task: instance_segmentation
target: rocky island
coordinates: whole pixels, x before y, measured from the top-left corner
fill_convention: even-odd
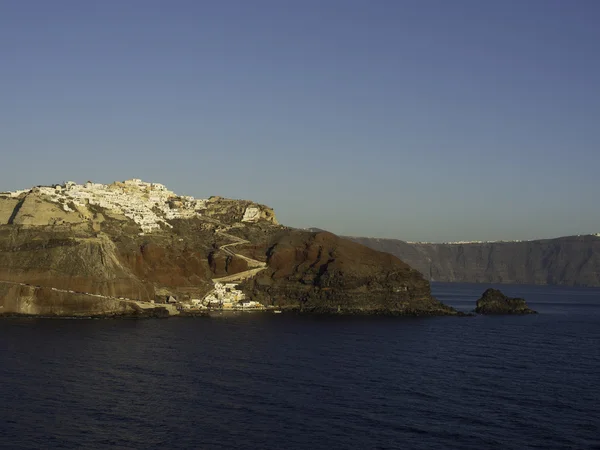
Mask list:
[[[499,290],[491,288],[485,291],[480,299],[476,303],[476,307],[475,312],[479,314],[494,315],[519,314],[536,314],[536,312],[528,307],[525,300],[521,298],[511,298],[506,296]]]
[[[272,208],[250,201],[212,197],[201,199],[176,194],[161,184],[132,179],[110,184],[69,182],[50,186],[39,186],[21,191],[0,193],[0,315],[85,316],[161,316],[192,315],[215,310],[290,310],[311,313],[423,315],[456,315],[456,311],[432,298],[429,284],[421,274],[394,256],[374,250],[326,232],[312,232],[292,229],[279,224]]]

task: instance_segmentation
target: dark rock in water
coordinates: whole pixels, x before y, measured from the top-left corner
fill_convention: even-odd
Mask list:
[[[479,314],[495,315],[508,314],[535,314],[538,313],[528,307],[524,299],[520,298],[511,298],[506,296],[499,290],[491,288],[485,291],[479,300],[477,300],[475,312]]]

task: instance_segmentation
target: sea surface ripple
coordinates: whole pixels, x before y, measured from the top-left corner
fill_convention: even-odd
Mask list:
[[[0,321],[0,447],[14,449],[54,448],[293,449],[355,449],[359,448],[470,449],[575,449],[600,448],[600,289],[517,286],[501,286],[506,294],[523,296],[540,315],[522,316],[446,318],[320,317],[281,314],[237,314],[211,318],[126,320],[7,319]],[[462,310],[473,309],[475,300],[488,285],[434,284],[433,291],[440,299]]]

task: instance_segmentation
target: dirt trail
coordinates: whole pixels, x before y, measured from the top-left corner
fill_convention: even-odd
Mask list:
[[[243,259],[248,262],[250,269],[245,271],[223,277],[212,279],[213,283],[222,283],[240,281],[250,278],[267,268],[267,263],[236,253],[232,248],[239,245],[252,243],[249,241],[238,237],[225,232],[228,228],[224,230],[218,230],[217,233],[235,242],[233,242],[220,246],[219,249],[231,256],[235,256]],[[214,293],[214,289],[204,296],[206,297]]]

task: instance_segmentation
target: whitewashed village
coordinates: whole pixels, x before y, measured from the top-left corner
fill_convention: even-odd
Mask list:
[[[173,228],[167,220],[192,218],[201,215],[209,199],[197,199],[191,196],[180,196],[169,190],[162,184],[145,182],[140,179],[131,179],[126,181],[107,184],[88,182],[81,185],[71,181],[50,186],[38,186],[31,189],[0,193],[0,197],[18,199],[30,193],[37,193],[49,201],[58,204],[66,212],[76,212],[85,217],[91,216],[87,206],[97,206],[104,209],[109,213],[120,214],[134,221],[140,228],[140,235],[160,231],[162,227]],[[259,272],[265,268],[267,264],[245,257],[251,264],[251,269],[245,272],[224,278],[228,280],[213,279],[213,289],[201,298],[193,298],[180,301],[173,296],[165,296],[164,300],[146,302],[135,299],[119,297],[120,300],[133,302],[142,308],[166,307],[170,315],[177,315],[183,312],[236,311],[258,311],[268,309],[259,302],[248,300],[245,295],[232,280],[240,281]],[[255,222],[259,220],[261,211],[258,207],[248,206],[245,211],[241,222]],[[231,248],[246,241],[226,234],[224,229],[217,231],[225,236],[229,236],[235,241],[222,247],[228,254],[234,254]],[[103,297],[98,294],[76,292],[96,297]]]
[[[88,205],[97,206],[125,216],[131,219],[140,226],[142,233],[149,233],[160,230],[161,226],[172,227],[166,220],[193,217],[200,214],[205,207],[206,199],[196,199],[190,196],[178,196],[161,184],[144,182],[139,179],[133,179],[122,182],[117,182],[107,185],[99,183],[88,182],[82,185],[69,181],[62,185],[44,186],[36,187],[30,190],[23,190],[2,194],[17,197],[30,192],[36,192],[45,196],[47,200],[60,204],[66,213],[76,211],[86,215],[86,209]]]

